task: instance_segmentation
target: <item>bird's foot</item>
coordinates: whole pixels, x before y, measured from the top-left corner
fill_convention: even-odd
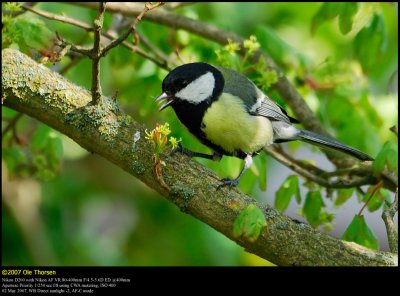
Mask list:
[[[179,152],[192,158],[194,156],[194,152],[188,149],[183,147],[179,142],[178,145],[178,146],[171,151],[170,154],[171,156],[178,152]]]
[[[217,153],[213,153],[212,155],[192,151],[180,145],[180,142],[177,147],[171,151],[170,155],[172,155],[176,153],[177,152],[179,152],[190,157],[190,158],[197,157],[218,161],[221,159],[221,155]]]
[[[221,180],[221,184],[219,186],[218,184],[217,190],[221,188],[226,186],[233,187],[237,187],[238,183],[239,185],[239,180],[238,178],[231,180],[233,179],[227,178],[225,178]]]

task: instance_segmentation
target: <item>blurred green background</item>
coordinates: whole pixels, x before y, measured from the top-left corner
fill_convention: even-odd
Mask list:
[[[231,265],[271,265],[267,261],[245,252],[242,248],[207,225],[181,212],[175,206],[134,178],[105,160],[84,150],[68,138],[24,115],[13,130],[2,137],[2,265],[92,265],[96,266]],[[398,5],[391,3],[351,3],[338,7],[325,7],[320,3],[195,3],[174,10],[175,12],[216,26],[246,38],[254,34],[263,49],[270,54],[316,113],[328,131],[344,142],[375,156],[387,140],[398,142],[388,128],[397,123]],[[167,72],[123,47],[116,47],[101,62],[101,81],[104,94],[112,96],[118,91],[117,99],[125,112],[151,129],[158,123],[169,122],[174,136],[183,138],[183,145],[197,151],[209,151],[183,129],[171,109],[159,114],[153,101],[161,92],[161,83]],[[47,20],[30,13],[25,13],[8,21],[3,32],[3,47],[15,47],[39,60],[39,50],[50,47],[46,40],[57,31],[65,39],[78,44],[90,46],[94,36],[68,24]],[[196,61],[219,62],[215,51],[224,47],[183,31],[143,21],[138,26],[139,33],[146,37],[174,63]],[[258,200],[274,205],[276,192],[291,172],[264,154],[257,158],[251,172],[247,172],[241,183],[241,188]],[[323,188],[319,188],[325,202],[325,212],[336,216],[336,220],[321,220],[317,227],[340,237],[354,216],[363,205],[363,197],[353,194],[351,199],[339,206],[334,203],[335,196],[327,199]],[[69,55],[59,62],[48,66],[64,75],[75,83],[90,89],[91,77],[91,62],[85,57],[66,70],[72,59]],[[96,11],[69,4],[51,3],[38,3],[35,8],[57,14],[64,14],[90,24],[96,15]],[[285,146],[298,157],[309,160],[326,169],[333,168],[318,150],[295,142]],[[380,220],[382,201],[378,208],[365,211],[367,221],[378,238],[381,249],[388,249],[383,224]],[[236,175],[242,166],[242,161],[225,157],[220,164],[197,160],[213,169],[222,177]],[[293,199],[284,209],[289,216],[305,221],[301,211],[308,188],[302,186],[303,201],[298,205]],[[16,115],[15,111],[2,107],[2,123],[4,128]],[[110,28],[121,22],[119,18],[106,12],[105,27]],[[270,90],[269,95],[285,106],[284,102],[275,91]],[[336,222],[339,217],[346,222],[338,228]],[[267,191],[260,190],[260,185],[266,180]]]

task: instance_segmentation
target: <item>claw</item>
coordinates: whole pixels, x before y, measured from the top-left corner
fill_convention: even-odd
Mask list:
[[[171,151],[170,155],[173,155],[174,153],[179,152],[190,157],[190,158],[197,157],[209,159],[213,160],[218,161],[221,159],[221,155],[214,153],[211,155],[206,154],[192,151],[186,148],[184,148],[179,142],[178,147]]]
[[[217,190],[221,188],[226,186],[233,187],[237,187],[238,183],[239,185],[239,180],[238,178],[231,180],[233,179],[227,178],[225,178],[221,180],[221,184],[219,186],[218,184]]]

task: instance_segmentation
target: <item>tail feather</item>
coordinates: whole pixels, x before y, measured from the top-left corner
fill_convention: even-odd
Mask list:
[[[324,147],[325,148],[329,148],[337,150],[346,153],[364,161],[367,160],[373,160],[373,158],[367,154],[352,147],[346,145],[334,139],[324,136],[315,133],[310,131],[299,129],[299,134],[297,134],[297,137],[306,142],[310,142],[312,144]]]

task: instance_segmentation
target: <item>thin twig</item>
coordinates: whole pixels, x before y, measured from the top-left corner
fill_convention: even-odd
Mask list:
[[[13,117],[5,128],[2,132],[2,136],[3,138],[6,134],[8,132],[14,128],[17,123],[21,118],[23,115],[23,113],[19,113]]]
[[[36,9],[30,7],[26,4],[25,4],[21,6],[26,10],[51,20],[56,20],[65,23],[70,24],[83,29],[87,31],[94,31],[94,27],[91,26],[85,23],[75,19],[60,15],[58,15],[50,13]]]
[[[371,166],[369,166],[365,165],[365,162],[353,166],[348,168],[339,169],[331,172],[325,172],[321,173],[322,178],[323,177],[327,177],[331,178],[331,177],[348,175],[355,176],[359,175],[360,176],[364,176],[370,174],[372,174],[372,170]]]
[[[164,4],[164,3],[160,2],[156,3],[157,4],[152,5],[148,2],[145,2],[145,7],[140,14],[139,14],[126,32],[118,38],[114,40],[108,45],[104,48],[102,52],[102,56],[105,56],[108,52],[110,50],[120,44],[127,39],[130,34],[135,31],[138,24],[141,20],[144,15],[151,10]]]
[[[75,45],[63,39],[59,33],[57,31],[56,33],[56,37],[55,44],[63,48],[67,46],[70,46],[70,50],[81,54],[90,58],[92,50],[90,49]]]
[[[137,25],[140,21],[144,14],[157,7],[164,4],[160,2],[153,5],[146,3],[145,8],[139,16],[135,20],[128,31],[118,38],[115,38],[115,34],[108,32],[102,32],[102,24],[104,19],[105,3],[99,6],[99,13],[94,22],[94,27],[74,19],[67,17],[53,14],[23,6],[26,9],[41,16],[52,20],[56,20],[76,26],[89,32],[94,30],[94,44],[93,49],[89,49],[74,45],[64,40],[57,33],[57,37],[60,42],[59,46],[71,46],[71,50],[87,56],[92,59],[92,95],[94,103],[98,103],[102,95],[99,75],[100,71],[99,66],[99,62],[100,58],[106,55],[108,51],[120,44],[131,50],[131,51],[140,55],[153,62],[162,68],[168,70],[170,70],[165,60],[159,60],[153,57],[134,45],[125,42],[125,39],[135,30]],[[101,49],[100,42],[100,34],[110,39],[114,39],[105,48]]]
[[[170,61],[170,59],[166,53],[165,53],[154,45],[147,36],[138,32],[137,32],[139,36],[140,40],[143,44],[145,46],[156,55],[159,59],[163,61],[168,68],[168,64]]]
[[[89,32],[93,31],[95,29],[90,25],[71,18],[57,15],[46,12],[36,9],[30,9],[24,6],[22,7],[38,15],[46,18],[52,20],[60,21],[68,24],[76,26]],[[123,41],[122,45],[133,52],[151,61],[160,67],[170,72],[170,68],[166,65],[164,61],[156,59],[141,49],[137,46],[127,43],[129,42]],[[80,47],[72,44],[62,39],[59,33],[57,37],[59,42],[58,45],[62,46],[71,45],[70,50],[77,53],[90,57],[91,53],[91,49]],[[105,37],[110,40],[117,38],[115,33],[107,32],[102,31],[101,34]]]
[[[377,191],[382,187],[383,183],[382,179],[381,181],[380,181],[372,187],[372,189],[370,195],[368,199],[364,204],[360,210],[358,214],[358,216],[361,216],[363,211]]]
[[[102,92],[100,80],[100,59],[103,52],[101,48],[100,42],[101,36],[101,32],[103,25],[104,19],[104,15],[106,8],[106,2],[100,2],[98,15],[94,22],[94,42],[92,52],[92,86],[91,90],[92,94],[92,99],[94,104],[99,104],[102,96]]]
[[[276,145],[274,148],[274,149],[287,159],[290,161],[295,163],[304,169],[305,169],[314,173],[312,174],[318,175],[319,177],[319,175],[327,173],[327,172],[309,163],[306,163],[306,162],[294,159],[293,157],[284,151],[281,145]]]
[[[340,179],[333,181],[319,176],[325,172],[319,168],[299,161],[294,159],[290,156],[284,153],[275,147],[265,147],[264,150],[277,160],[283,164],[299,174],[305,178],[321,186],[328,188],[350,188],[370,184],[376,179],[370,175],[352,180]]]
[[[384,221],[386,228],[390,250],[394,253],[398,253],[398,234],[396,226],[393,220],[394,215],[395,215],[398,210],[398,191],[396,188],[395,197],[393,203],[389,205],[388,205],[386,209],[385,207],[382,213],[382,218]]]

